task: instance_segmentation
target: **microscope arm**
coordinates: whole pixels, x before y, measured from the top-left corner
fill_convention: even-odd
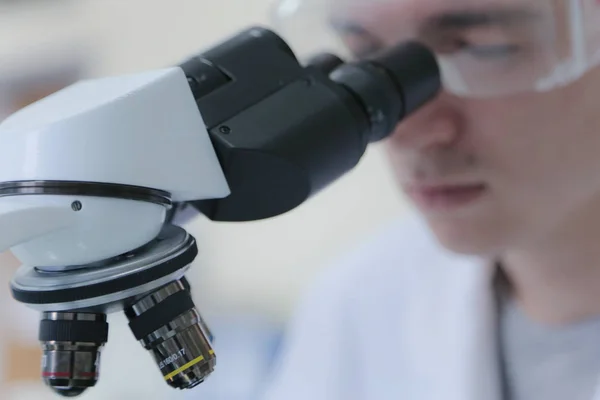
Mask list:
[[[62,90],[15,113],[0,124],[0,227],[23,226],[23,232],[3,228],[4,242],[24,264],[60,269],[74,265],[85,265],[118,256],[152,241],[179,208],[170,210],[172,203],[188,203],[213,221],[253,221],[277,216],[293,209],[355,167],[370,143],[387,137],[401,121],[430,100],[440,91],[440,74],[435,56],[424,46],[414,43],[402,43],[368,60],[347,64],[333,55],[321,54],[303,66],[285,42],[270,30],[254,27],[242,32],[175,67],[131,75],[85,80]],[[35,224],[27,223],[40,205],[46,210]],[[79,208],[71,208],[71,202],[83,202]],[[18,196],[19,207],[14,207],[13,197]],[[27,202],[32,213],[21,210]],[[46,209],[50,201],[59,208]]]

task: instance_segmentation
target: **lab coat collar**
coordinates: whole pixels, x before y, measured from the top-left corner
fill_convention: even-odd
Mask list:
[[[472,280],[464,279],[466,287],[458,286],[470,295],[460,297],[464,303],[459,305],[462,312],[456,314],[456,324],[452,330],[453,340],[457,343],[455,356],[463,368],[457,368],[457,374],[462,375],[455,378],[457,396],[454,400],[503,400],[502,370],[500,366],[500,359],[498,346],[499,342],[497,324],[497,301],[494,288],[497,271],[497,267],[491,263],[473,259]]]
[[[435,299],[425,300],[422,313],[436,314],[430,320],[429,330],[426,334],[415,332],[419,337],[415,339],[415,343],[427,341],[424,362],[430,365],[430,387],[422,389],[429,394],[422,396],[427,399],[460,400],[503,400],[501,370],[499,363],[496,311],[497,304],[493,287],[496,268],[481,260],[450,256],[450,262],[446,262],[443,271],[437,270],[438,276],[431,278],[437,281]]]

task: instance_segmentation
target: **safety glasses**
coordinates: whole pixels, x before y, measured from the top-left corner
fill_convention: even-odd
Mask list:
[[[301,56],[320,51],[331,51],[353,59],[367,58],[386,47],[406,41],[418,41],[430,47],[436,54],[441,68],[445,90],[461,97],[485,98],[511,95],[518,93],[549,91],[573,82],[600,63],[600,1],[596,0],[279,0],[274,15],[275,28]]]

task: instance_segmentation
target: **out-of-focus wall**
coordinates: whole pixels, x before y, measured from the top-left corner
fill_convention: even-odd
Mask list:
[[[358,168],[325,191],[290,213],[270,220],[240,224],[213,223],[200,216],[185,227],[198,239],[200,253],[189,276],[193,286],[196,301],[222,331],[225,343],[238,343],[223,349],[222,354],[240,354],[257,362],[262,344],[268,352],[270,336],[284,324],[303,288],[324,265],[389,218],[404,212],[404,203],[396,191],[380,148],[374,147],[368,151]],[[173,64],[252,24],[269,24],[268,13],[272,0],[113,0],[37,1],[33,0],[0,5],[0,81],[21,75],[32,76],[52,67],[56,70],[55,78],[63,71],[66,76],[97,76],[129,73]],[[242,399],[256,380],[248,371],[260,371],[251,361],[245,370],[240,359],[223,360],[219,384],[194,395],[173,391],[161,379],[149,356],[133,338],[122,315],[111,315],[110,341],[103,355],[101,381],[87,399],[125,399],[144,396],[146,400],[183,398]],[[0,374],[6,375],[25,352],[36,352],[30,348],[36,336],[36,314],[13,302],[4,294],[0,307],[5,310],[0,317],[19,316],[1,324],[0,339],[9,337],[0,351]],[[32,380],[38,372],[37,360],[25,365],[36,370],[10,382],[0,380],[0,399],[51,399],[50,394]],[[3,256],[5,271],[0,275],[4,288],[15,263]]]

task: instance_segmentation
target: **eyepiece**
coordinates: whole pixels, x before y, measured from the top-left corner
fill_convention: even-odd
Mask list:
[[[329,53],[320,53],[315,55],[308,60],[307,65],[314,67],[327,74],[331,73],[333,71],[340,66],[344,64],[344,61],[336,55]]]
[[[434,54],[425,46],[418,43],[408,42],[385,50],[371,58],[352,63],[342,64],[331,72],[330,76],[332,80],[349,89],[354,95],[368,116],[370,127],[369,142],[375,142],[383,139],[390,135],[401,121],[426,104],[438,94],[441,88],[441,77],[439,67]]]
[[[434,52],[422,43],[416,42],[404,42],[378,53],[368,62],[384,69],[395,83],[398,89],[403,95],[403,101],[404,105],[402,118],[411,114],[429,102],[439,93],[442,86],[440,67]]]
[[[216,357],[211,344],[212,337],[194,304],[186,280],[178,280],[167,285],[142,298],[125,310],[132,332],[144,347],[151,352],[165,380],[170,386],[180,389],[191,389],[204,381],[213,371],[216,364]]]
[[[42,344],[42,377],[45,383],[57,393],[65,397],[75,397],[83,393],[87,388],[95,386],[99,377],[100,355],[101,350],[108,339],[108,325],[105,314],[69,312],[47,312],[42,314],[42,318],[40,322],[39,339]]]

